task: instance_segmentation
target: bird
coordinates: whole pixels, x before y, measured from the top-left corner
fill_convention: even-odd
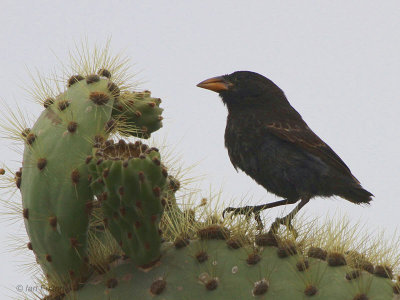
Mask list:
[[[282,198],[282,200],[260,205],[239,207],[227,207],[223,212],[223,218],[226,212],[235,215],[254,215],[260,229],[264,227],[259,214],[262,210],[284,205],[299,203],[290,213],[281,218],[276,218],[270,228],[270,232],[276,232],[281,224],[293,230],[291,222],[297,212],[307,204],[314,197],[326,197],[337,196],[356,204],[369,204],[374,195],[362,187],[360,183],[340,157],[320,138],[312,131],[297,111],[292,107],[284,93],[274,82],[260,74],[249,71],[237,71],[230,74],[210,78],[199,83],[197,87],[207,89],[218,93],[227,109],[228,113],[224,139],[230,160],[236,171],[241,170],[270,192]]]

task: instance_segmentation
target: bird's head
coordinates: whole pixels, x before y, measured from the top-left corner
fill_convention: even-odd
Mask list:
[[[284,97],[283,91],[269,79],[257,73],[248,71],[238,71],[231,74],[211,78],[201,82],[196,86],[217,92],[221,96],[222,100],[228,107],[245,105],[248,106],[264,105],[271,101]]]

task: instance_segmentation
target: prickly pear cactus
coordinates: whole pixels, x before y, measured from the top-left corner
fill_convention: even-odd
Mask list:
[[[107,225],[120,245],[139,264],[149,263],[159,257],[160,239],[158,232],[158,225],[162,211],[161,198],[166,181],[167,171],[161,164],[159,154],[154,147],[145,152],[144,145],[134,149],[122,149],[122,139],[119,146],[110,146],[111,140],[106,141],[109,136],[117,133],[127,136],[147,137],[162,126],[160,99],[151,97],[149,91],[141,92],[128,91],[122,82],[117,82],[123,75],[114,76],[112,70],[106,69],[108,60],[104,59],[105,64],[94,74],[92,68],[82,69],[83,73],[71,76],[66,83],[66,90],[55,96],[42,99],[44,110],[31,129],[24,129],[21,134],[25,144],[22,167],[15,177],[16,183],[21,192],[25,224],[29,238],[28,248],[33,251],[48,280],[75,289],[87,278],[91,271],[88,250],[88,237],[89,223],[94,205],[100,203],[95,198],[109,194],[109,198],[103,207],[104,219],[110,221]],[[96,158],[91,164],[88,160],[94,148],[98,150],[94,154]],[[100,146],[104,154],[104,162],[100,164]],[[99,55],[97,65],[105,57]]]
[[[40,284],[48,289],[41,299],[163,299],[167,300],[194,299],[242,300],[251,299],[312,299],[337,300],[399,299],[400,283],[395,274],[399,272],[398,244],[383,246],[381,239],[374,241],[369,234],[363,236],[342,219],[339,226],[317,226],[311,222],[294,225],[299,234],[295,236],[286,229],[280,229],[276,234],[259,232],[253,222],[243,218],[221,219],[221,209],[209,205],[205,197],[197,207],[192,200],[194,193],[185,187],[185,197],[177,198],[180,185],[184,185],[175,166],[166,166],[157,148],[148,146],[137,140],[122,140],[121,137],[147,138],[162,126],[160,98],[152,98],[149,91],[131,92],[124,60],[110,57],[107,48],[102,51],[84,51],[83,55],[74,58],[73,76],[66,80],[66,89],[49,93],[48,84],[41,78],[36,83],[38,90],[33,93],[45,108],[31,129],[20,125],[24,122],[1,118],[18,127],[10,130],[9,124],[2,125],[15,139],[22,139],[24,146],[23,165],[11,180],[20,189],[22,197],[22,213],[29,239],[28,248],[32,250],[44,274]],[[1,167],[0,174],[3,178],[6,170]]]

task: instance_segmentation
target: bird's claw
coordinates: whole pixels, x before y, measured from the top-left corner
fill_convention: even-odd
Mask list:
[[[228,207],[223,210],[222,215],[224,219],[225,217],[225,213],[232,213],[231,215],[231,219],[236,215],[245,215],[246,219],[250,218],[253,213],[254,215],[255,220],[257,223],[257,229],[261,230],[265,227],[264,226],[260,217],[260,213],[259,211],[255,211],[253,206],[247,206],[243,207],[236,208],[232,207]]]
[[[291,223],[291,220],[286,218],[276,218],[274,222],[271,225],[269,232],[275,234],[278,232],[280,225],[285,225],[287,228],[294,236],[296,239],[298,236],[298,232],[296,231]]]
[[[248,206],[244,206],[246,207],[233,208],[235,207],[228,207],[223,210],[222,215],[224,219],[225,217],[225,213],[232,213],[231,216],[231,218],[236,215],[244,215],[248,218],[250,217],[253,212],[253,211],[252,207]]]

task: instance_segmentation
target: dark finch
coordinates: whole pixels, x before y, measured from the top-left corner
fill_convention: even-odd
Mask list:
[[[292,204],[300,201],[296,208],[284,218],[278,218],[270,228],[274,231],[281,223],[290,226],[290,221],[298,211],[314,197],[319,196],[326,197],[337,195],[356,204],[369,203],[373,195],[361,187],[359,182],[338,155],[309,128],[300,115],[289,103],[282,90],[270,80],[257,73],[245,71],[240,71],[227,75],[211,78],[201,82],[196,86],[218,92],[228,110],[227,126],[225,132],[225,144],[231,161],[236,170],[240,169],[269,191],[283,198],[282,200],[262,205],[237,208],[228,207],[224,212],[232,212],[236,214],[247,214],[254,213],[259,226],[263,226],[259,214],[261,210],[287,204]]]

